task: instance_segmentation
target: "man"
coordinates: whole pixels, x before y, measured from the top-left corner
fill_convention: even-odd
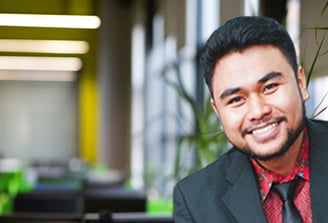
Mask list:
[[[265,223],[296,222],[296,220],[288,220],[290,213],[289,205],[294,207],[293,213],[304,223],[315,222],[321,223],[328,222],[328,147],[326,141],[328,137],[328,123],[321,121],[310,120],[305,117],[304,103],[308,98],[304,70],[298,66],[294,46],[287,32],[279,23],[272,19],[263,17],[237,17],[228,21],[214,32],[208,40],[202,58],[202,65],[204,69],[205,79],[212,97],[212,106],[220,120],[224,131],[233,148],[205,168],[180,181],[174,189],[174,217],[175,223],[232,223],[236,222],[255,223]],[[279,192],[279,185],[287,185],[297,181],[292,197],[292,203],[285,204]]]

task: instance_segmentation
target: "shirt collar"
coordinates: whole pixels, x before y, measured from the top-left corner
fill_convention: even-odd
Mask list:
[[[294,167],[292,171],[285,177],[282,176],[266,169],[260,165],[253,159],[250,160],[254,168],[259,184],[259,192],[263,203],[266,199],[272,186],[273,182],[278,182],[278,183],[290,181],[296,177],[294,176],[298,176],[309,182],[310,178],[308,161],[309,155],[309,143],[306,128],[304,128],[303,141],[299,154]]]

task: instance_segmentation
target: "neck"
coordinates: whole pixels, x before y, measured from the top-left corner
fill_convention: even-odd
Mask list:
[[[273,159],[272,160],[264,161],[257,160],[258,163],[265,168],[284,177],[288,175],[293,169],[300,151],[303,138],[303,134],[300,134],[288,151],[281,156]]]

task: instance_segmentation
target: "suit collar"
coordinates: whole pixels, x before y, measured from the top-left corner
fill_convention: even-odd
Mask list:
[[[236,151],[232,157],[232,153],[229,160],[230,161],[226,167],[226,179],[231,185],[230,189],[227,192],[223,197],[223,201],[227,207],[237,220],[239,222],[248,222],[261,223],[266,222],[264,213],[262,207],[258,190],[257,182],[252,167],[248,158],[240,152]]]

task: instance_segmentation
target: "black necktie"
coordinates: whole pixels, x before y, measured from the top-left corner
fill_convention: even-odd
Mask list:
[[[296,208],[293,201],[295,190],[297,186],[298,181],[298,177],[295,178],[295,179],[289,182],[284,183],[280,184],[276,184],[275,183],[274,188],[282,200],[283,202],[282,211],[283,223],[303,223],[303,221],[300,215],[300,214]]]

